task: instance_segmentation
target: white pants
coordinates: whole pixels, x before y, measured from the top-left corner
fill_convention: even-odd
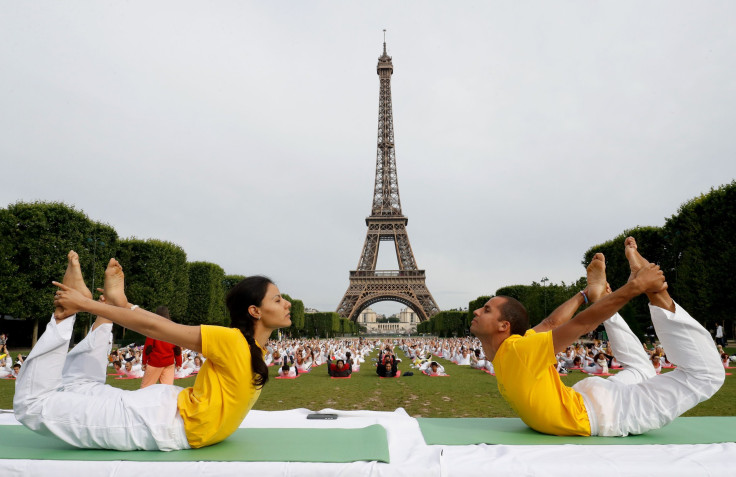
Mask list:
[[[105,384],[108,357],[112,338],[112,324],[104,324],[92,331],[67,355],[75,315],[57,324],[53,317],[39,340],[25,361],[16,382],[16,388],[13,405],[16,419],[32,430],[45,435],[53,435],[76,447],[124,450],[173,450],[189,448],[182,419],[178,411],[177,398],[181,388],[173,385],[155,385],[136,391],[121,390]]]
[[[616,314],[604,323],[615,356],[624,369],[611,378],[590,377],[578,382],[572,387],[583,396],[591,426],[591,435],[610,436],[625,436],[629,434],[639,434],[662,427],[699,403],[708,399],[719,390],[725,379],[725,373],[711,335],[678,304],[674,313],[649,304],[650,312],[655,331],[667,355],[668,360],[677,365],[677,369],[668,373],[657,375],[651,362],[641,344],[620,315]]]

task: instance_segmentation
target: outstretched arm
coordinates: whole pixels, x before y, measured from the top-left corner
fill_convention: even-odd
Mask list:
[[[569,321],[581,305],[587,302],[589,296],[591,302],[597,301],[604,293],[607,287],[605,272],[605,256],[601,253],[596,253],[589,264],[586,268],[587,286],[583,292],[577,294],[558,307],[546,318],[538,325],[533,330],[537,332],[544,332],[555,329]]]
[[[644,292],[657,292],[667,289],[663,274],[658,266],[649,264],[638,272],[635,278],[614,292],[604,297],[585,310],[579,313],[575,318],[552,330],[553,344],[555,353],[563,351],[582,335],[592,331],[618,311],[633,298]]]
[[[568,322],[574,315],[580,306],[584,304],[585,300],[581,293],[577,293],[576,295],[569,299],[557,308],[547,317],[532,329],[538,333],[549,331],[554,329]]]
[[[132,310],[127,307],[118,307],[101,303],[85,297],[80,293],[61,283],[54,282],[52,283],[60,288],[55,297],[55,306],[63,308],[65,317],[81,311],[85,311],[95,315],[102,316],[119,325],[133,330],[145,336],[164,341],[201,353],[202,349],[201,331],[199,326],[191,326],[175,323],[158,315],[139,308]]]

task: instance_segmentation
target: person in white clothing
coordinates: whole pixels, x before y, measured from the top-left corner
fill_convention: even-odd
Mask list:
[[[723,323],[718,323],[716,330],[715,336],[716,340],[716,344],[723,346],[727,345],[726,344],[724,338],[724,330],[722,324]]]
[[[143,378],[144,372],[140,366],[134,366],[132,362],[126,361],[124,371],[126,376],[132,378]]]
[[[290,366],[287,364],[283,364],[279,369],[277,374],[281,377],[296,377],[298,373],[297,372],[297,368],[294,366]]]

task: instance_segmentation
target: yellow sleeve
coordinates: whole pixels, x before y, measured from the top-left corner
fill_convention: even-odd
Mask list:
[[[528,330],[523,339],[518,340],[514,342],[514,347],[517,354],[525,363],[528,369],[546,370],[549,366],[558,363],[555,355],[551,331],[541,333],[537,333],[532,330]]]
[[[238,329],[221,327],[222,326],[201,325],[202,343],[202,355],[220,372],[227,372],[234,369],[246,374],[250,373],[251,368],[250,359],[250,347],[245,343],[242,334]],[[239,353],[233,353],[232,349],[239,349]]]

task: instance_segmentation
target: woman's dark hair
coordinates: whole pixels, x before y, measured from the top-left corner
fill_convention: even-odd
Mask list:
[[[234,286],[228,293],[226,297],[226,303],[231,319],[231,327],[239,329],[245,338],[250,348],[253,383],[256,388],[262,388],[268,380],[268,368],[263,358],[262,351],[256,343],[254,336],[254,331],[256,318],[251,315],[248,310],[250,306],[261,306],[269,285],[273,283],[270,279],[262,276],[253,276],[244,279]]]
[[[155,312],[156,314],[165,318],[170,319],[170,316],[168,307],[164,306],[158,306]]]

